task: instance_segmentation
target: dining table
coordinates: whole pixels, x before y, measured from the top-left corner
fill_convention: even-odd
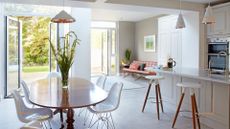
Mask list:
[[[61,78],[51,77],[47,77],[49,78],[45,78],[34,81],[30,84],[30,89],[29,100],[30,100],[32,104],[42,107],[50,108],[52,109],[56,109],[56,111],[64,111],[64,109],[67,113],[67,119],[66,121],[67,125],[66,129],[74,129],[74,109],[77,108],[81,108],[95,105],[103,101],[107,98],[108,93],[90,81],[86,79],[80,78],[69,78],[69,81],[68,88],[64,88],[62,87]],[[63,128],[63,123],[61,128]]]

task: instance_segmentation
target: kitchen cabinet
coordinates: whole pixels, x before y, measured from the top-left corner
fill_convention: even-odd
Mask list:
[[[158,23],[159,26],[158,31],[158,44],[159,42],[158,49],[158,64],[166,66],[168,58],[172,58],[177,61],[175,62],[180,62],[181,54],[181,49],[180,51],[181,45],[181,31],[180,31],[176,29],[175,28],[177,17],[178,16],[166,16],[168,17],[159,18]],[[176,67],[180,67],[180,63],[177,63]]]
[[[207,25],[207,33],[209,37],[216,36],[226,36],[230,35],[230,4],[226,4],[228,5],[222,5],[214,6],[213,9],[213,16],[215,17],[216,21],[216,23]]]
[[[230,34],[230,6],[228,6],[227,11],[227,34]]]
[[[214,24],[208,25],[208,35],[217,35],[226,34],[227,32],[227,12],[228,10],[227,9],[229,8],[225,7],[221,7],[219,8],[213,8],[213,16],[215,17],[216,21],[216,23]]]
[[[185,22],[186,27],[182,29],[175,29],[176,24],[178,16],[176,15],[172,15],[158,18],[158,40],[157,44],[158,52],[158,56],[157,61],[158,59],[158,65],[168,66],[167,65],[167,61],[169,58],[173,58],[176,62],[176,68],[185,67],[199,68],[199,16],[194,13],[185,13],[187,14],[183,14],[183,15]]]

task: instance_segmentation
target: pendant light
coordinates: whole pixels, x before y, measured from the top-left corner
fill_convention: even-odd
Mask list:
[[[212,7],[210,6],[210,2],[209,0],[209,4],[207,8],[206,9],[202,22],[204,24],[211,24],[215,23],[215,17],[213,16]]]
[[[182,13],[181,12],[181,0],[180,1],[180,14],[178,16],[176,24],[176,29],[180,29],[185,28],[185,24]]]
[[[63,1],[63,10],[56,15],[56,16],[51,19],[51,22],[58,23],[71,23],[77,21],[75,19],[64,10],[64,0]]]

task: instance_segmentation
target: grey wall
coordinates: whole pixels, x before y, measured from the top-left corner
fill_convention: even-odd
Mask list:
[[[119,44],[119,63],[124,57],[126,48],[127,49],[131,49],[132,53],[132,54],[133,55],[134,55],[134,51],[135,37],[135,22],[128,22],[124,21],[120,21],[118,22],[119,28],[118,27],[119,38],[118,36]],[[133,56],[132,56],[132,58],[134,58]]]
[[[144,52],[144,36],[156,34],[158,34],[157,33],[158,29],[157,27],[158,25],[157,18],[159,17],[152,17],[154,18],[150,18],[137,22],[136,21],[135,28],[135,59],[145,61],[157,61],[157,49],[156,50],[155,52]],[[157,43],[156,41],[156,43],[157,46]],[[157,39],[157,36],[157,35],[156,36]]]

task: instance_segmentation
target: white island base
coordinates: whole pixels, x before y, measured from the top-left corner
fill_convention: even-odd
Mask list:
[[[163,100],[167,102],[166,108],[169,108],[176,112],[176,110],[180,97],[181,89],[175,85],[179,82],[196,82],[202,85],[201,89],[198,89],[195,91],[198,108],[200,115],[200,119],[201,123],[206,125],[214,129],[230,129],[230,121],[229,117],[230,111],[230,82],[229,77],[218,75],[209,75],[207,71],[203,71],[195,69],[183,69],[179,70],[157,70],[160,74],[164,76],[165,79],[160,81],[162,96],[163,94]],[[191,110],[190,99],[190,95],[188,90],[186,93],[181,109],[186,110]]]

